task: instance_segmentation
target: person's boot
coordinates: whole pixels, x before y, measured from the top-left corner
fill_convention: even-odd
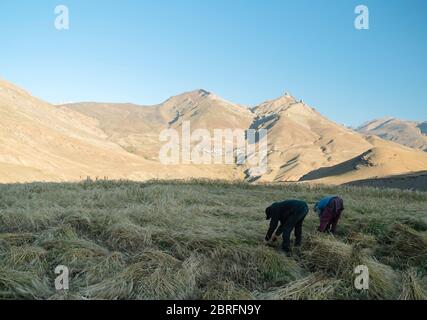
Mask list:
[[[288,248],[283,248],[283,252],[287,257],[291,257],[292,255],[291,250]]]
[[[297,245],[294,246],[294,251],[297,256],[300,256],[301,254],[301,244]]]

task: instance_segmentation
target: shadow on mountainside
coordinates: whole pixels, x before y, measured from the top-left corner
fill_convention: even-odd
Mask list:
[[[299,181],[306,181],[315,180],[323,178],[330,176],[336,176],[344,174],[351,171],[356,170],[364,166],[370,166],[370,162],[367,158],[372,151],[370,149],[364,153],[354,158],[334,166],[329,167],[325,167],[314,170],[305,175],[301,177]]]
[[[374,179],[368,179],[355,181],[343,184],[349,186],[366,186],[382,188],[391,188],[395,189],[408,190],[427,191],[427,171],[410,174],[406,174]]]

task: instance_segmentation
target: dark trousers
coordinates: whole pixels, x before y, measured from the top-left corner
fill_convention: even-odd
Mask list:
[[[284,251],[288,252],[290,251],[291,237],[292,230],[295,229],[295,246],[301,246],[302,240],[302,230],[303,222],[309,211],[308,207],[304,208],[295,212],[287,219],[286,223],[283,228],[283,240],[282,247]]]

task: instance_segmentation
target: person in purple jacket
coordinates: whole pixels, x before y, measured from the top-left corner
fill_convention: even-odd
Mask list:
[[[318,213],[320,220],[320,225],[318,229],[319,232],[325,232],[336,233],[337,226],[342,214],[344,208],[344,204],[343,199],[337,196],[333,196],[329,197],[326,197],[322,199],[314,205],[314,210]]]

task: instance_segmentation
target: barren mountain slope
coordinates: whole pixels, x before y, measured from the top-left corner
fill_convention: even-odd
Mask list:
[[[110,136],[120,135],[122,131],[137,125],[142,134],[149,128],[157,128],[156,121],[161,124],[165,123],[160,116],[150,110],[141,109],[141,119],[149,119],[145,123],[135,118],[135,114],[126,113],[126,108],[131,110],[137,107],[126,105],[123,114],[121,106],[116,106],[112,116],[108,117],[108,126],[102,125],[105,120],[98,113],[97,118],[75,111],[71,108],[53,106],[36,98],[3,80],[0,84],[0,182],[63,181],[74,181],[84,179],[88,176],[95,178],[146,180],[154,178],[165,179],[206,178],[214,178],[230,180],[243,178],[243,174],[236,171],[234,167],[222,165],[216,166],[195,166],[191,165],[165,166],[156,161],[150,161],[129,152],[114,141]],[[98,107],[94,106],[90,110],[94,113]],[[152,138],[158,140],[158,134]]]
[[[387,118],[372,121],[365,124],[358,128],[357,131],[363,134],[374,135],[381,137],[383,139],[395,142],[410,147],[422,150],[427,151],[427,122],[422,123],[410,121],[405,121],[393,118]]]
[[[147,107],[129,104],[83,103],[58,106],[51,105],[2,80],[0,84],[0,182],[55,181],[71,181],[83,179],[88,176],[115,179],[145,180],[154,178],[163,179],[179,179],[198,178],[277,182],[307,180],[313,180],[328,183],[343,183],[356,180],[427,170],[427,154],[376,138],[366,138],[325,118],[312,108],[288,95],[264,103],[252,109],[228,102],[204,90],[188,92],[171,98],[161,104]],[[196,129],[207,129],[213,137],[213,129],[266,129],[268,133],[268,167],[266,173],[253,169],[254,165],[239,166],[234,164],[206,165],[182,164],[182,158],[179,165],[162,165],[159,160],[159,152],[165,142],[160,140],[160,132],[165,129],[177,129],[180,133],[184,122],[190,123],[192,133]],[[213,150],[202,149],[203,155]],[[419,124],[420,131],[427,129]],[[182,136],[179,142],[182,151]],[[198,143],[193,141],[193,147]]]
[[[33,97],[24,91],[2,80],[0,87],[0,176],[1,182],[9,182],[43,180],[76,180],[88,176],[96,176],[125,177],[131,168],[142,165],[138,158],[128,153],[118,146],[105,140],[105,134],[97,127],[97,123],[92,119],[70,110],[62,110]]]
[[[381,178],[395,175],[413,173],[424,171],[427,169],[427,153],[410,148],[404,147],[399,144],[383,140],[375,136],[371,136],[366,138],[374,147],[352,159],[334,166],[326,167],[313,171],[302,177],[301,181],[309,181],[330,184],[340,184],[365,179]]]
[[[161,131],[167,127],[167,121],[160,113],[158,108],[150,107],[146,107],[130,104],[92,103],[79,103],[75,104],[61,106],[62,109],[76,111],[91,118],[99,123],[99,127],[106,135],[107,139],[121,146],[130,153],[134,153],[147,159],[157,159],[160,147],[159,142],[159,135]]]
[[[197,90],[172,97],[163,103],[155,106],[141,106],[129,104],[82,103],[66,105],[61,107],[77,111],[99,121],[100,128],[108,135],[108,139],[122,146],[127,150],[151,160],[158,160],[159,151],[163,143],[159,139],[160,131],[169,128],[177,129],[180,134],[182,130],[182,123],[188,120],[192,132],[196,129],[208,129],[212,134],[214,129],[245,129],[249,127],[254,115],[246,108],[226,101],[204,90]]]
[[[334,165],[347,160],[371,148],[371,144],[358,134],[327,119],[301,101],[296,101],[291,95],[286,95],[278,99],[267,102],[254,108],[257,118],[253,127],[268,129],[269,157],[268,155],[269,173],[261,177],[261,181],[297,181],[306,173],[321,167]]]

